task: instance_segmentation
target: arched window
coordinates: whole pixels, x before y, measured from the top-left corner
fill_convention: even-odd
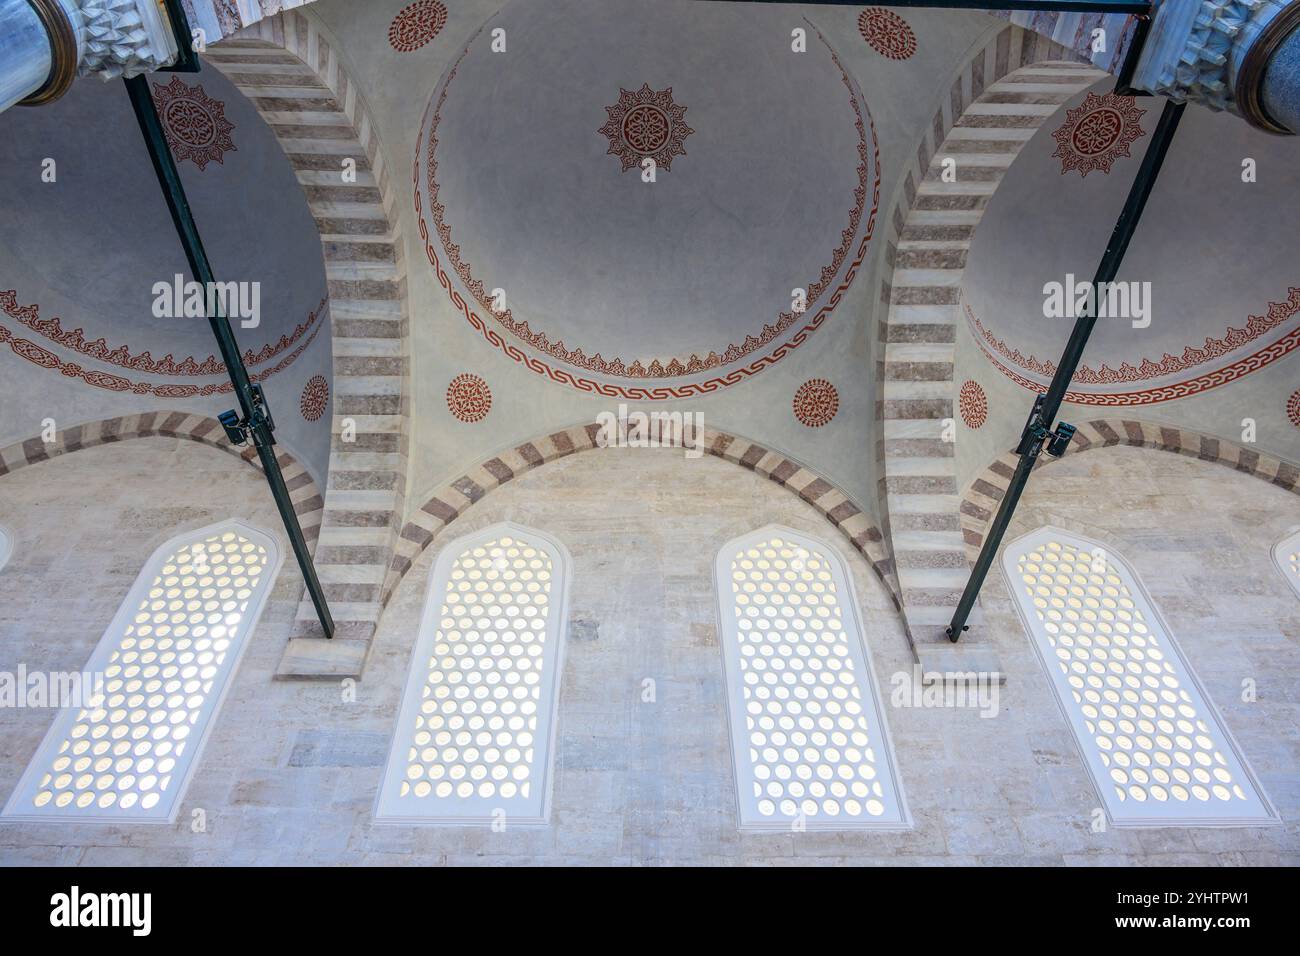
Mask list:
[[[1274,559],[1281,572],[1296,593],[1300,597],[1300,529],[1297,530],[1279,542],[1273,550]],[[0,559],[0,567],[4,561]]]
[[[61,708],[2,814],[8,820],[131,823],[172,822],[206,739],[278,572],[282,556],[273,538],[238,521],[229,521],[179,536],[158,549],[147,562],[80,674],[46,674],[49,697]]]
[[[1122,558],[1094,540],[1046,526],[1009,544],[1002,562],[1017,607],[1111,821],[1115,826],[1256,825],[1279,820],[1222,720],[1132,568]]]
[[[715,571],[733,761],[741,829],[805,829],[898,828],[910,826],[885,717],[877,696],[876,683],[849,572],[835,550],[822,542],[779,526],[770,526],[727,543],[718,555]]]
[[[447,544],[434,565],[394,736],[376,806],[375,820],[410,823],[544,823],[549,819],[553,744],[567,607],[570,558],[560,543],[539,532],[505,522]]]
[[[12,538],[5,528],[0,527],[0,570],[3,570],[9,559],[12,553]]]

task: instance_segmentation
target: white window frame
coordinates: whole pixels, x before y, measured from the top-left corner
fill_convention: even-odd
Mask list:
[[[738,828],[742,831],[791,832],[796,821],[784,815],[763,816],[758,809],[758,798],[753,794],[754,772],[743,691],[744,673],[741,665],[731,564],[737,554],[777,536],[827,558],[833,581],[843,613],[842,618],[850,653],[864,691],[864,713],[871,722],[871,744],[888,799],[884,800],[886,813],[880,817],[802,819],[799,827],[811,831],[906,831],[913,827],[878,681],[862,623],[863,619],[850,570],[838,549],[825,541],[778,524],[770,524],[724,543],[716,558],[714,568],[715,601],[719,629],[734,786],[737,803]]]
[[[1300,574],[1290,566],[1289,556],[1300,551],[1300,527],[1297,527],[1275,545],[1272,551],[1273,559],[1279,571],[1298,597],[1300,597]],[[0,560],[0,567],[4,562]]]
[[[1111,826],[1120,828],[1213,827],[1280,825],[1281,819],[1214,702],[1205,689],[1142,580],[1130,562],[1109,545],[1081,534],[1047,524],[1014,540],[1005,546],[1001,563],[1010,598],[1051,686],[1052,695],[1073,735],[1080,756]],[[1240,784],[1249,784],[1266,816],[1195,815],[1193,802],[1117,800],[1108,767],[1100,758],[1100,748],[1084,742],[1094,739],[1057,659],[1048,655],[1049,636],[1037,619],[1037,612],[1027,607],[1017,556],[1029,541],[1040,542],[1052,539],[1085,548],[1090,552],[1104,551],[1108,567],[1116,572],[1147,619],[1149,630],[1157,631],[1161,649],[1179,665],[1198,712],[1220,734],[1219,749],[1230,762],[1229,770],[1240,770]],[[1134,807],[1146,812],[1133,813]]]
[[[13,553],[14,547],[14,539],[12,534],[7,527],[0,525],[0,571],[2,571],[7,564]]]
[[[451,826],[482,826],[502,822],[510,826],[544,826],[549,824],[554,784],[558,717],[567,632],[572,558],[560,540],[545,532],[508,521],[462,536],[443,546],[434,565],[426,591],[420,626],[415,638],[399,710],[374,807],[375,824]],[[401,796],[400,789],[416,729],[423,688],[428,678],[428,661],[438,637],[441,607],[454,566],[463,553],[496,540],[506,534],[546,553],[551,560],[552,574],[545,631],[546,637],[536,732],[532,783],[538,790],[526,800],[540,800],[540,813],[512,813],[510,804],[525,798],[488,797],[449,798]],[[429,812],[446,809],[452,798],[458,805],[457,812]]]
[[[193,745],[182,758],[186,764],[178,769],[166,794],[154,808],[145,810],[138,805],[126,811],[115,806],[104,811],[96,807],[32,809],[32,803],[62,741],[66,739],[84,707],[60,708],[0,815],[0,823],[89,824],[173,824],[239,666],[274,587],[285,556],[275,538],[244,521],[233,519],[174,536],[155,550],[145,564],[80,673],[96,675],[105,673],[124,633],[169,557],[185,546],[231,530],[267,549],[268,560],[240,625],[241,632],[237,641],[233,641],[219,677],[199,709],[195,732],[189,739]]]

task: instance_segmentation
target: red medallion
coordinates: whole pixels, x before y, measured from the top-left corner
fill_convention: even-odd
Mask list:
[[[793,409],[796,418],[804,425],[813,428],[822,427],[831,421],[837,413],[839,405],[838,391],[829,381],[822,379],[811,379],[799,387],[794,396]]]
[[[961,387],[959,391],[959,412],[964,423],[971,429],[978,429],[987,421],[988,405],[985,393],[981,386],[974,381],[968,380]]]
[[[606,108],[609,120],[598,132],[610,140],[607,154],[621,157],[622,171],[639,167],[646,157],[652,158],[659,169],[670,170],[673,158],[686,153],[683,144],[685,138],[695,132],[683,121],[687,107],[674,103],[671,86],[663,91],[654,91],[645,83],[637,92],[621,89],[618,104]]]
[[[1062,175],[1077,168],[1084,177],[1093,169],[1109,174],[1114,163],[1118,158],[1131,156],[1129,146],[1145,133],[1138,121],[1146,111],[1136,107],[1136,98],[1108,92],[1101,97],[1089,92],[1083,104],[1067,112],[1067,119],[1052,135],[1059,145],[1052,157],[1062,159]]]
[[[399,52],[410,52],[420,49],[437,36],[446,24],[448,12],[446,6],[439,0],[418,0],[399,12],[392,21],[388,33],[388,39],[393,48]]]
[[[230,136],[235,126],[224,116],[224,103],[208,96],[202,85],[188,86],[177,75],[167,84],[153,83],[154,98],[168,144],[177,162],[189,160],[203,170],[211,160],[223,165],[224,153],[237,150]]]
[[[458,376],[449,384],[447,391],[447,401],[449,409],[455,418],[465,423],[475,423],[485,418],[491,409],[492,399],[491,392],[485,381],[476,375],[466,373]]]
[[[905,60],[914,55],[917,49],[917,42],[914,32],[904,19],[891,11],[878,7],[869,7],[860,14],[858,22],[859,30],[865,41],[880,54],[895,60]]]
[[[327,406],[330,391],[328,383],[324,376],[317,375],[309,379],[302,393],[300,401],[300,411],[305,420],[309,422],[318,421],[323,415]]]

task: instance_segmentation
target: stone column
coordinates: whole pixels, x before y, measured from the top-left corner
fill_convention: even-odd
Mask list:
[[[51,101],[62,95],[75,78],[81,56],[79,11],[74,3],[57,0],[0,0],[0,111],[20,101],[35,105]]]
[[[177,48],[172,27],[156,0],[0,0],[0,112],[17,103],[37,106],[62,97],[76,77],[95,75],[106,80],[150,72],[175,61]]]
[[[1243,114],[1253,124],[1273,132],[1300,134],[1300,2],[1293,2],[1277,12],[1259,32],[1243,56],[1235,83]]]
[[[1283,135],[1300,131],[1300,36],[1300,0],[1165,0],[1159,6],[1133,82],[1134,87],[1182,102],[1193,102],[1238,114],[1257,127]]]

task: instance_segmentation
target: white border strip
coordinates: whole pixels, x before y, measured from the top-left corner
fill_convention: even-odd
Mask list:
[[[784,815],[765,817],[758,812],[751,786],[755,779],[750,752],[737,628],[735,622],[731,564],[735,555],[776,535],[825,556],[831,565],[831,574],[845,612],[843,621],[852,658],[859,675],[866,713],[870,721],[877,766],[885,789],[885,814],[880,817],[807,820],[800,827],[810,831],[892,831],[912,829],[913,823],[902,786],[895,749],[880,698],[879,685],[862,623],[862,617],[850,570],[838,549],[823,541],[778,524],[771,524],[723,544],[714,562],[714,580],[720,650],[723,660],[723,675],[739,829],[743,831],[792,832],[795,821]]]
[[[375,824],[479,826],[497,823],[503,810],[508,826],[537,826],[549,823],[554,775],[559,702],[569,607],[569,585],[573,560],[561,541],[546,533],[510,522],[502,522],[444,544],[429,579],[420,626],[412,651],[401,704],[374,807]],[[552,562],[552,579],[547,624],[533,767],[534,790],[529,797],[451,798],[400,796],[400,787],[411,750],[431,653],[439,631],[441,607],[454,564],[465,551],[498,539],[506,534],[547,552]]]
[[[1283,823],[1226,724],[1137,573],[1115,550],[1105,543],[1047,524],[1005,545],[1001,563],[1009,594],[1052,689],[1055,700],[1071,730],[1083,762],[1112,826],[1119,828],[1212,827],[1264,826]],[[1073,701],[1073,691],[1050,649],[1047,633],[1040,628],[1034,610],[1027,608],[1016,556],[1030,541],[1043,543],[1055,539],[1090,551],[1101,549],[1106,555],[1108,567],[1121,576],[1154,631],[1158,627],[1160,641],[1185,679],[1184,687],[1192,694],[1198,714],[1210,725],[1217,747],[1227,758],[1235,779],[1253,794],[1262,813],[1254,816],[1208,816],[1158,814],[1151,811],[1194,805],[1190,803],[1116,801],[1108,767],[1100,760],[1084,715]]]
[[[1300,553],[1300,528],[1296,528],[1291,533],[1276,544],[1272,551],[1274,561],[1279,570],[1299,598],[1300,596],[1300,572],[1292,564],[1289,556]],[[0,560],[1,568],[4,560]]]
[[[91,824],[173,824],[190,782],[200,762],[207,741],[283,565],[284,555],[275,538],[240,519],[233,519],[173,536],[151,554],[81,672],[101,675],[107,669],[131,617],[135,615],[164,562],[181,547],[232,530],[267,549],[268,562],[249,601],[237,641],[233,641],[212,691],[204,700],[190,740],[193,748],[178,761],[182,766],[162,800],[153,808],[145,809],[53,808],[47,811],[29,809],[39,788],[39,781],[57,755],[53,751],[67,737],[83,707],[69,707],[60,709],[0,815],[0,823]]]

